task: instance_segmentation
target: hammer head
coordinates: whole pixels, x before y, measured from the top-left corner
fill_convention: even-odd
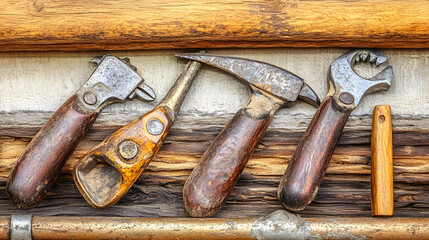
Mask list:
[[[368,79],[361,77],[353,70],[354,65],[361,61],[368,61],[376,66],[380,65],[387,62],[387,57],[382,51],[371,49],[359,49],[357,50],[353,50],[339,57],[331,64],[328,79],[331,85],[334,89],[330,90],[341,102],[353,108],[358,105],[362,97],[371,93],[389,89],[391,84],[393,73],[392,67],[388,66],[372,78]]]
[[[206,54],[190,53],[186,53],[177,55],[175,56],[201,62],[216,67],[232,74],[238,78],[262,90],[279,98],[285,102],[285,104],[296,101],[298,97],[312,105],[317,106],[321,103],[316,94],[308,85],[304,83],[303,79],[281,68],[265,63],[247,59],[231,57],[225,57]]]

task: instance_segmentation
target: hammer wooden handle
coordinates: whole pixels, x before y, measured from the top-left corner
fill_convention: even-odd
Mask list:
[[[327,97],[323,102],[314,116],[306,131],[301,139],[284,175],[281,180],[278,190],[278,196],[280,201],[285,208],[292,211],[302,210],[313,200],[316,195],[322,179],[325,173],[341,133],[352,110],[342,108],[338,106],[333,97]]]
[[[255,119],[246,115],[245,110],[241,108],[229,123],[216,138],[212,144],[205,152],[196,168],[195,167],[185,184],[183,192],[185,206],[189,214],[194,217],[208,217],[214,215],[219,210],[237,182],[251,155],[264,134],[272,119],[272,115],[267,115],[263,118],[259,119]]]
[[[97,112],[87,113],[80,112],[77,105],[76,94],[63,104],[40,130],[27,147],[25,151],[21,156],[12,171],[7,182],[6,191],[9,197],[16,207],[26,209],[37,206],[47,193],[59,174],[61,169],[69,156],[95,120],[98,114]]]
[[[371,143],[371,200],[372,216],[392,216],[394,211],[393,177],[392,131],[391,113],[390,106],[382,105],[384,106],[376,106],[374,110],[373,119]]]
[[[277,101],[262,94],[259,91],[252,88],[252,92],[250,100],[247,106],[237,112],[227,126],[223,129],[203,155],[198,165],[194,169],[185,184],[183,192],[184,202],[186,208],[189,214],[194,217],[208,217],[214,215],[219,210],[237,182],[250,157],[258,144],[264,135],[272,119],[275,112],[279,109],[280,105]]]

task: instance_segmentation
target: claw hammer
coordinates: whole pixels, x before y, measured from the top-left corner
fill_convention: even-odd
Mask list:
[[[219,210],[237,182],[244,168],[257,145],[264,135],[276,111],[283,107],[289,107],[299,98],[314,106],[318,106],[320,102],[314,91],[299,77],[283,69],[266,63],[245,59],[229,57],[224,57],[205,54],[178,54],[179,57],[201,62],[216,67],[232,74],[250,85],[250,95],[247,105],[238,111],[229,123],[220,133],[203,155],[198,165],[194,169],[185,184],[183,194],[185,206],[189,214],[194,217],[208,217],[213,215]]]
[[[377,66],[388,61],[385,54],[377,50],[354,50],[337,58],[330,66],[328,80],[330,87],[328,94],[318,109],[298,145],[280,182],[278,190],[278,196],[281,203],[287,210],[296,211],[304,209],[315,197],[334,151],[336,145],[346,123],[351,113],[358,105],[363,97],[371,93],[389,89],[391,85],[393,71],[391,66],[384,68],[384,70],[370,79],[362,78],[355,72],[353,68],[356,63],[367,60]]]

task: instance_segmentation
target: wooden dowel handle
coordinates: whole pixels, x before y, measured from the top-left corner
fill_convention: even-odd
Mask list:
[[[213,215],[220,210],[223,203],[229,195],[237,182],[250,157],[265,133],[270,123],[275,112],[280,106],[273,106],[273,103],[264,106],[268,107],[261,110],[265,104],[256,104],[261,101],[266,101],[265,97],[252,94],[251,99],[246,107],[239,110],[228,124],[220,133],[216,138],[210,147],[206,150],[197,166],[195,167],[184,186],[183,194],[185,207],[190,215],[194,217],[208,217]],[[264,112],[257,117],[251,115],[254,110]],[[257,106],[257,108],[252,107]]]
[[[345,109],[337,105],[333,97],[327,97],[322,103],[312,120],[300,141],[291,159],[287,169],[280,182],[278,190],[278,196],[280,201],[285,208],[292,211],[302,210],[313,200],[316,195],[321,182],[332,156],[340,135],[352,110]]]
[[[371,202],[372,216],[392,216],[394,212],[393,176],[393,161],[392,132],[391,111],[390,106],[385,105],[375,106],[373,117],[371,145]]]
[[[76,94],[63,104],[40,130],[27,147],[25,151],[21,156],[10,174],[7,182],[6,191],[9,197],[16,207],[26,209],[37,206],[44,197],[58,176],[61,169],[69,156],[95,120],[98,115],[98,112],[86,113],[80,112],[76,102]]]

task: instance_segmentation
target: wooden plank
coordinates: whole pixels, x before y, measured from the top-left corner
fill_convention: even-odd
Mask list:
[[[179,0],[175,1],[151,1],[147,0],[135,1],[130,0],[92,1],[12,0],[4,0],[0,5],[3,11],[0,15],[0,51],[90,50],[160,49],[183,48],[217,48],[226,47],[244,48],[267,47],[358,47],[419,48],[429,47],[429,5],[427,0],[399,1],[390,0],[386,1],[375,0],[355,1],[271,1],[253,0],[245,1],[239,0],[217,1],[210,0],[196,1]]]
[[[0,126],[41,126],[61,104],[79,89],[88,78],[94,68],[88,61],[94,56],[106,52],[9,52],[0,53]],[[413,130],[418,129],[429,130],[429,99],[427,94],[429,90],[429,69],[427,65],[429,61],[429,49],[411,50],[389,50],[385,51],[394,70],[394,77],[391,89],[387,91],[369,95],[363,98],[359,106],[353,111],[351,119],[346,126],[355,129],[370,129],[372,112],[375,105],[388,104],[392,106],[393,125],[394,129]],[[231,75],[208,66],[203,66],[184,102],[178,120],[174,126],[180,128],[192,128],[192,118],[200,118],[201,126],[206,128],[223,126],[239,108],[244,106],[248,98],[248,87]],[[125,125],[153,108],[164,96],[182,71],[186,61],[177,60],[174,55],[181,51],[131,51],[107,52],[123,57],[129,57],[147,83],[152,87],[157,95],[157,99],[151,103],[146,103],[136,100],[120,104],[114,104],[103,109],[95,124],[100,126],[113,125]],[[209,50],[210,53],[220,55],[242,57],[263,61],[285,68],[303,78],[317,93],[322,99],[326,94],[328,89],[327,76],[330,63],[348,50],[346,49],[291,49],[284,48],[280,49],[233,49]],[[316,109],[298,100],[296,105],[278,111],[270,127],[301,131],[306,128]],[[362,69],[365,64],[356,66],[363,75],[370,73]]]
[[[7,198],[4,192],[6,178],[17,157],[22,153],[30,139],[6,137],[0,138],[0,210],[1,214],[22,213],[31,213],[37,215],[79,215],[102,216],[169,216],[174,217],[187,216],[182,200],[183,184],[205,150],[217,134],[217,131],[201,130],[197,131],[183,130],[172,130],[161,150],[138,181],[118,204],[106,210],[98,211],[88,205],[78,191],[71,178],[71,171],[76,161],[97,144],[114,129],[101,129],[97,128],[92,130],[92,137],[85,138],[77,148],[64,168],[60,177],[46,199],[36,208],[28,211],[16,210]],[[314,202],[299,214],[307,217],[324,216],[371,216],[370,193],[370,131],[347,131],[343,135],[336,150],[319,193]],[[215,217],[256,217],[281,208],[276,193],[279,181],[302,133],[283,131],[268,131],[250,160],[238,184],[222,209]],[[429,161],[428,132],[414,132],[402,131],[394,133],[394,170],[395,216],[420,217],[429,217]],[[416,145],[423,137],[425,144]]]

